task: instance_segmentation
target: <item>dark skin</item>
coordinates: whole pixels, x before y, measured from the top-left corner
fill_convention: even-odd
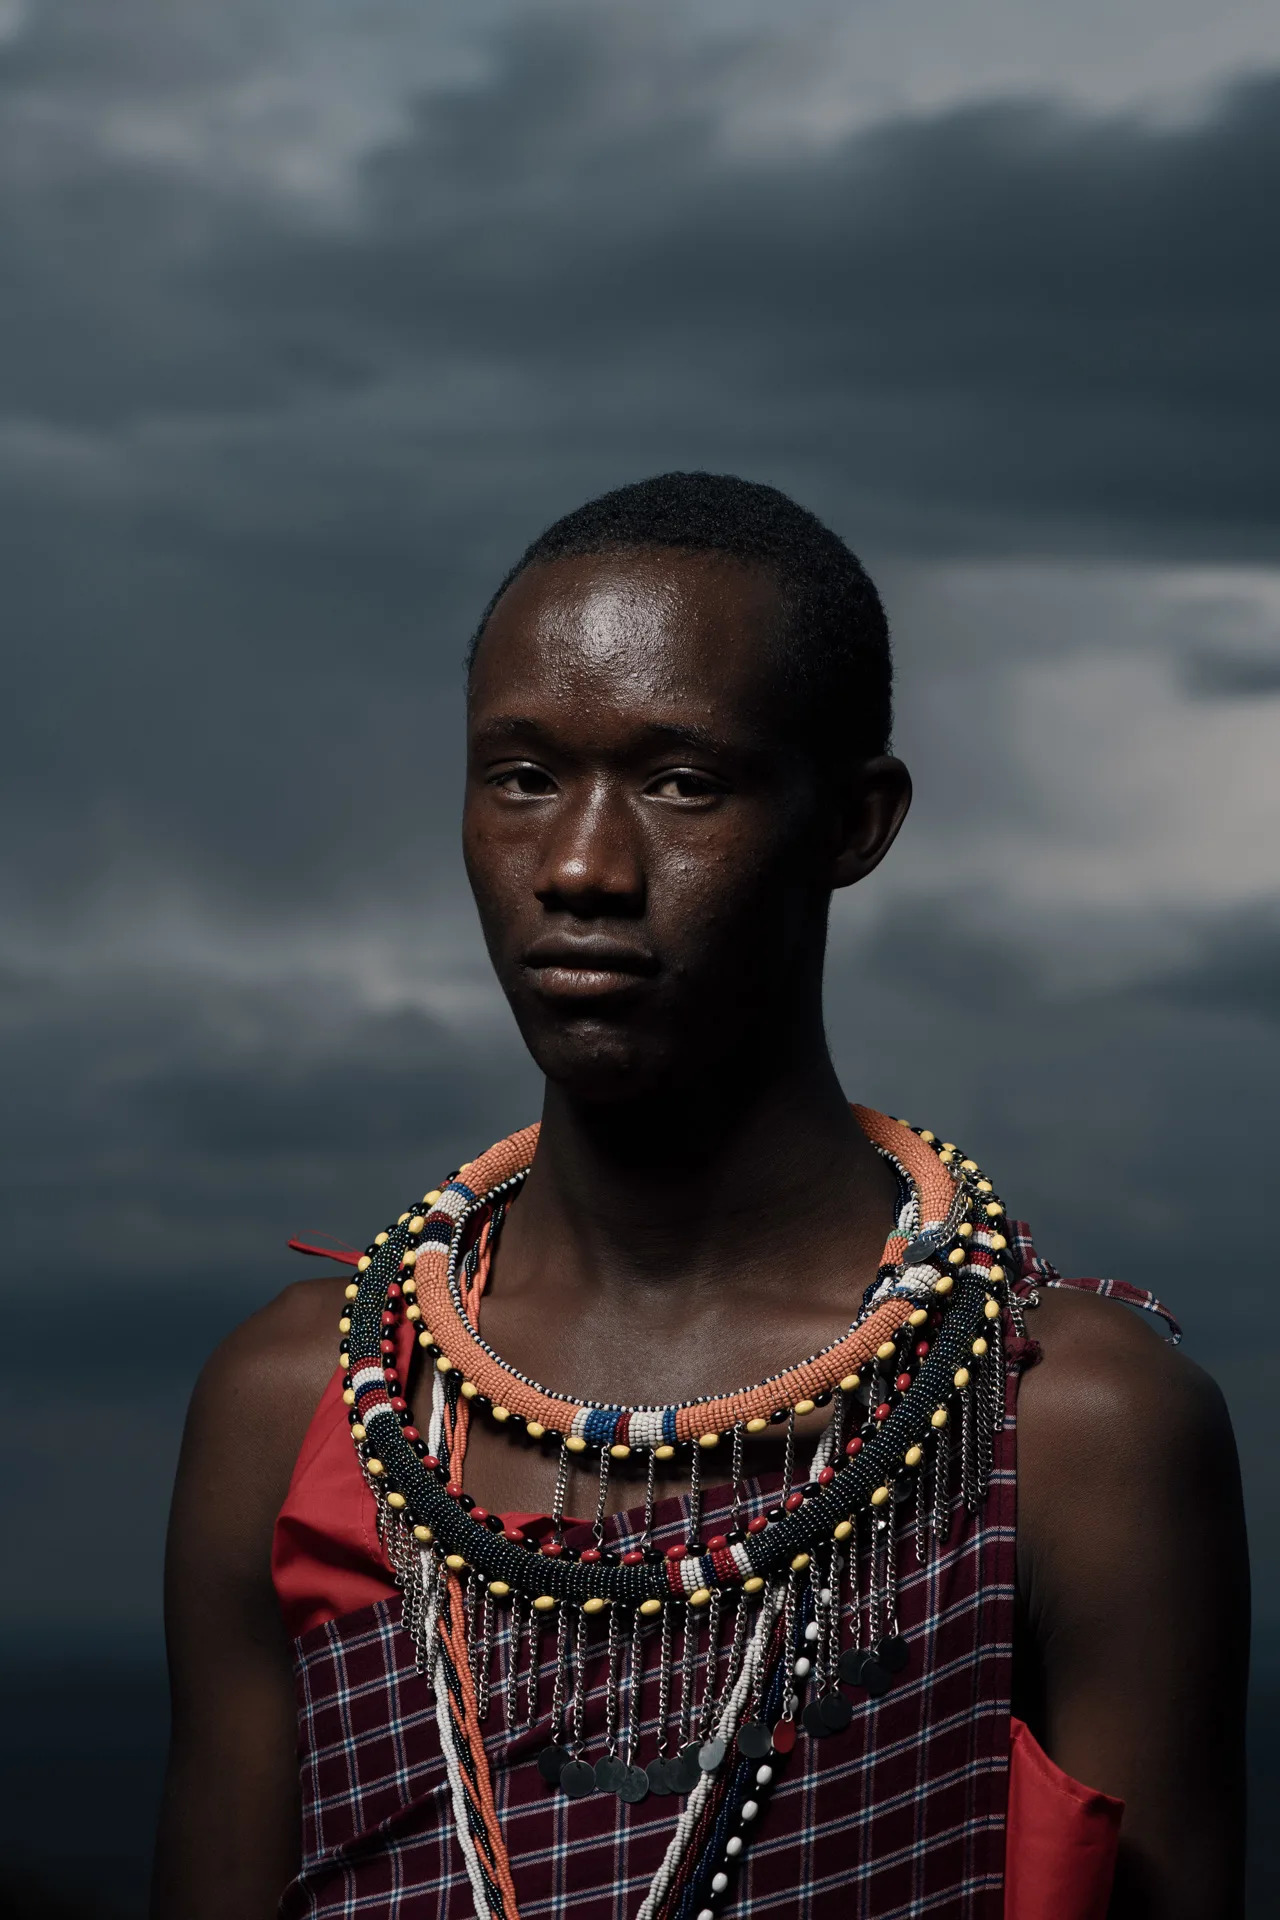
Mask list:
[[[660,551],[563,560],[526,571],[495,609],[472,675],[463,846],[492,960],[547,1087],[536,1164],[505,1226],[483,1311],[486,1335],[515,1366],[561,1390],[629,1401],[684,1399],[755,1379],[824,1345],[852,1316],[892,1221],[893,1183],[852,1119],[822,1033],[821,978],[829,893],[870,873],[890,846],[910,802],[906,768],[884,756],[835,781],[812,764],[779,679],[776,593],[767,573],[716,557]],[[1217,1387],[1123,1307],[1091,1297],[1046,1292],[1028,1318],[1044,1359],[1025,1376],[1019,1402],[1018,1634],[1015,1708],[1062,1769],[1127,1802],[1112,1920],[1231,1920],[1241,1913],[1243,1703],[1249,1604],[1235,1448]],[[154,1920],[268,1920],[299,1856],[290,1653],[270,1584],[271,1533],[304,1432],[332,1370],[344,1276],[297,1285],[234,1334],[206,1368],[193,1401],[175,1495],[167,1577],[175,1728],[153,1903]],[[489,1509],[546,1509],[553,1472],[545,1452],[475,1420],[465,1469],[469,1491]],[[594,1486],[576,1480],[570,1510],[588,1509]],[[637,1498],[621,1474],[611,1489],[615,1509]]]

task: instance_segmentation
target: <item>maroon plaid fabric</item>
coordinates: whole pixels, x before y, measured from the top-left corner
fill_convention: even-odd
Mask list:
[[[1011,1374],[989,1499],[976,1515],[956,1505],[949,1539],[920,1567],[906,1513],[899,1536],[900,1621],[911,1648],[910,1667],[879,1702],[859,1695],[851,1728],[819,1742],[801,1733],[792,1755],[776,1763],[777,1782],[720,1910],[810,1920],[889,1920],[927,1914],[958,1920],[997,1920],[1002,1913],[1015,1559],[1015,1372]],[[313,1915],[318,1920],[471,1920],[472,1895],[456,1840],[430,1688],[416,1670],[413,1644],[399,1625],[399,1601],[387,1601],[335,1620],[296,1641],[296,1662],[304,1817],[304,1864],[281,1904],[284,1920]],[[539,1722],[531,1733],[508,1736],[498,1686],[507,1661],[504,1636],[498,1635],[486,1748],[522,1919],[630,1920],[663,1856],[682,1803],[654,1796],[634,1807],[600,1793],[575,1802],[543,1784],[533,1760],[548,1739],[554,1637],[543,1639]],[[596,1633],[587,1704],[588,1753],[603,1752],[604,1662]],[[640,1762],[657,1751],[657,1632],[650,1634]],[[1058,1285],[1058,1275],[1035,1255],[1024,1225],[1013,1224],[1024,1281]],[[655,1541],[666,1546],[683,1536],[687,1502],[673,1499],[658,1508]],[[724,1488],[704,1499],[706,1532],[731,1524]],[[634,1510],[608,1522],[611,1543],[622,1547],[635,1537],[643,1516]],[[753,1499],[771,1490],[763,1480],[752,1484]]]

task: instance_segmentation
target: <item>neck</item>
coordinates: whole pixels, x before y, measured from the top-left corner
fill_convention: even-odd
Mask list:
[[[561,1089],[548,1086],[535,1165],[507,1230],[540,1265],[553,1258],[560,1280],[595,1293],[625,1295],[674,1283],[701,1293],[740,1286],[746,1274],[800,1273],[812,1255],[833,1244],[860,1248],[873,1266],[893,1216],[893,1173],[862,1134],[845,1098],[823,1040],[818,1045],[739,1076],[726,1070],[709,1090],[606,1106],[578,1103]]]

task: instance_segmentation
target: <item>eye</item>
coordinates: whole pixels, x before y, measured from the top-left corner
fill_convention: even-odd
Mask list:
[[[659,775],[647,790],[653,797],[681,801],[704,800],[716,797],[724,791],[722,783],[705,774],[692,769],[674,769]]]
[[[545,770],[529,763],[507,768],[492,776],[490,783],[515,797],[522,798],[543,797],[555,791],[555,782]]]

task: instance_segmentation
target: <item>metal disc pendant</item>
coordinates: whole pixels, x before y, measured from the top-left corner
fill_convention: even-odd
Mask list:
[[[772,1746],[770,1730],[762,1721],[752,1720],[743,1723],[738,1732],[737,1739],[738,1750],[746,1757],[754,1759],[762,1759],[768,1754]]]
[[[674,1793],[685,1795],[692,1791],[701,1776],[700,1750],[696,1742],[686,1745],[669,1764]]]
[[[784,1713],[772,1730],[772,1747],[777,1753],[785,1755],[793,1751],[796,1741],[796,1728],[794,1720]]]
[[[623,1777],[616,1791],[619,1799],[628,1804],[636,1804],[645,1799],[649,1791],[649,1780],[645,1770],[637,1766],[624,1767]]]
[[[574,1759],[569,1761],[564,1767],[560,1775],[560,1787],[571,1798],[581,1798],[593,1792],[596,1786],[595,1768],[586,1762]]]
[[[910,1652],[908,1641],[902,1635],[894,1635],[883,1638],[878,1644],[875,1653],[876,1661],[890,1673],[897,1673],[903,1671],[909,1662]]]
[[[594,1769],[596,1785],[599,1790],[611,1793],[617,1793],[625,1770],[624,1764],[616,1754],[606,1754],[596,1764]]]
[[[550,1785],[557,1785],[560,1781],[562,1770],[571,1757],[569,1750],[561,1744],[550,1744],[537,1755],[537,1765],[542,1779]]]
[[[863,1665],[872,1657],[865,1649],[847,1648],[841,1653],[838,1664],[838,1671],[841,1682],[848,1685],[856,1685],[861,1684]]]
[[[650,1791],[655,1794],[664,1796],[673,1793],[673,1784],[670,1777],[670,1761],[664,1756],[659,1755],[654,1757],[647,1765],[646,1770]]]
[[[839,1732],[845,1730],[851,1723],[853,1712],[852,1705],[845,1696],[837,1691],[831,1691],[824,1696],[818,1704],[821,1717],[827,1730],[831,1732]]]
[[[903,1267],[921,1264],[931,1259],[945,1244],[947,1235],[941,1228],[927,1228],[912,1240],[901,1256]]]
[[[702,1771],[712,1773],[716,1771],[724,1760],[727,1746],[723,1739],[712,1738],[702,1743],[697,1752],[698,1765]]]
[[[874,1658],[867,1656],[863,1661],[859,1682],[871,1696],[881,1698],[891,1687],[891,1674]]]
[[[824,1720],[821,1710],[821,1702],[813,1700],[806,1704],[802,1713],[802,1723],[806,1731],[812,1738],[825,1738],[832,1730]]]

